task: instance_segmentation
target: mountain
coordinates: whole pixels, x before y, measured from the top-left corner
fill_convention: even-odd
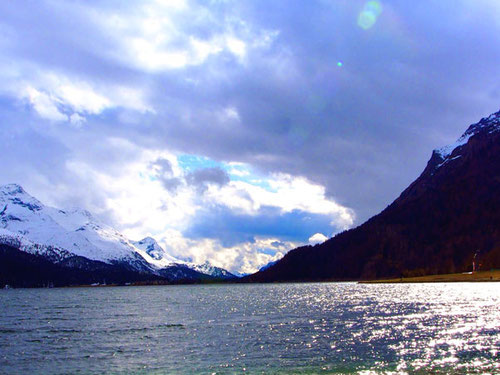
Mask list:
[[[119,284],[149,282],[164,283],[168,281],[161,276],[133,271],[119,265],[111,265],[97,261],[93,261],[77,256],[69,257],[60,262],[54,262],[49,258],[39,254],[21,251],[16,247],[0,243],[0,285],[7,285],[17,287],[36,287],[55,286],[82,285],[114,283]]]
[[[235,276],[227,271],[207,264],[197,265],[180,260],[170,255],[150,236],[138,241],[131,241],[118,231],[94,218],[89,212],[81,209],[61,210],[46,206],[24,191],[22,187],[16,184],[0,186],[0,244],[9,247],[0,255],[7,256],[11,261],[17,255],[11,249],[15,249],[26,254],[17,254],[23,260],[29,260],[36,264],[43,264],[47,261],[57,266],[105,275],[105,273],[127,275],[137,274],[133,281],[144,280],[148,277],[152,280],[163,280],[169,282],[178,282],[229,279]],[[23,277],[21,272],[19,279]]]
[[[271,261],[264,265],[265,266],[260,267],[259,271],[263,271],[267,269],[276,264],[279,260],[273,260],[275,261]]]
[[[199,265],[192,263],[187,263],[187,266],[200,273],[210,275],[220,279],[227,280],[234,279],[236,276],[233,274],[222,268],[213,266],[208,262],[208,261],[204,263],[200,265]]]
[[[168,254],[164,249],[160,247],[156,240],[150,237],[147,237],[139,241],[131,241],[131,243],[141,254],[144,258],[150,257],[149,263],[155,265],[159,268],[168,268],[174,266],[181,266],[184,268],[188,268],[202,274],[212,276],[221,279],[232,279],[236,276],[222,268],[211,265],[208,261],[200,265],[189,262],[182,261]]]
[[[162,248],[159,245],[153,237],[147,237],[139,241],[131,241],[131,244],[137,249],[143,252],[149,256],[155,261],[162,262],[158,264],[164,264],[165,266],[172,263],[177,263],[180,261],[169,254]]]
[[[483,269],[500,268],[500,111],[469,127],[456,143],[434,151],[423,173],[390,205],[383,211],[358,227],[341,233],[321,244],[294,249],[277,263],[248,277],[243,280],[262,282],[300,280],[355,280],[471,271],[474,256]]]

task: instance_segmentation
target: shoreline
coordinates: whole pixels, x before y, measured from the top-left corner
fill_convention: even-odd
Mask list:
[[[461,282],[500,282],[500,270],[492,270],[488,271],[484,271],[461,273],[430,275],[413,277],[369,280],[314,280],[286,281],[265,283],[259,282],[243,282],[239,280],[216,281],[184,282],[175,283],[152,281],[151,282],[145,281],[124,283],[94,284],[58,285],[47,288],[98,288],[121,287],[154,286],[163,286],[168,285],[172,286],[185,285],[224,285],[233,284],[237,285],[246,284],[273,284],[302,283],[300,284],[315,283],[350,282],[361,284],[398,284],[421,283],[438,283]],[[0,289],[14,289],[25,288],[46,289],[46,286],[14,286],[10,285],[6,288],[0,287]]]
[[[500,282],[500,270],[491,270],[489,271],[484,271],[461,273],[446,274],[430,275],[414,277],[406,277],[389,279],[369,280],[359,281],[360,284],[379,284],[402,283],[432,283],[455,282]]]

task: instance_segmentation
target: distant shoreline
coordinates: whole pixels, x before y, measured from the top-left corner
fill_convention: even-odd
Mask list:
[[[383,284],[428,283],[470,282],[500,282],[500,270],[490,270],[471,273],[463,273],[445,274],[398,278],[387,279],[369,280],[355,281],[357,280],[309,280],[265,283],[263,284],[291,283],[352,282],[362,284]],[[186,285],[223,285],[234,284],[238,285],[245,284],[261,284],[261,282],[249,282],[243,283],[238,280],[233,280],[229,281],[212,281],[196,282],[172,283],[153,281],[146,281],[125,283],[93,284],[95,285],[87,284],[65,285],[54,286],[54,288],[89,288],[124,287],[128,286],[132,287],[143,286]],[[10,286],[4,289],[11,289],[26,288],[26,287]],[[42,286],[35,287],[27,287],[28,288],[47,288]],[[3,289],[0,285],[0,289]]]
[[[359,281],[360,284],[373,284],[396,283],[429,283],[452,282],[496,282],[500,281],[500,270],[492,270],[488,271],[482,271],[471,273],[459,273],[449,274],[431,275],[415,277],[408,277],[388,279],[384,279],[363,281]]]

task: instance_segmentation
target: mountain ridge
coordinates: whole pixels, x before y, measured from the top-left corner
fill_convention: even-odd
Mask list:
[[[101,263],[138,273],[151,276],[155,280],[161,278],[169,282],[177,282],[231,279],[236,277],[224,269],[208,264],[198,265],[180,260],[170,255],[151,236],[138,241],[131,241],[116,230],[94,218],[90,212],[80,209],[64,210],[46,206],[37,199],[29,194],[18,184],[0,185],[0,243],[31,255],[42,258],[57,265],[76,268],[90,265],[95,266]],[[34,258],[29,258],[35,263],[45,264]],[[11,260],[14,254],[8,252]]]
[[[500,267],[500,156],[500,110],[470,126],[455,144],[435,150],[421,175],[403,191],[397,199],[381,212],[357,227],[341,233],[321,244],[293,249],[274,265],[247,277],[243,280],[260,282],[312,280],[354,280],[444,273],[463,272],[471,269],[472,261],[477,253],[483,267]]]

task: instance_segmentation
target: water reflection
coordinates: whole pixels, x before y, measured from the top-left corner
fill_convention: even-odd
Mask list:
[[[116,373],[167,374],[186,373],[392,373],[500,373],[500,289],[496,283],[466,284],[361,285],[350,283],[318,284],[242,285],[25,290],[12,290],[0,292],[0,371],[11,374]]]

